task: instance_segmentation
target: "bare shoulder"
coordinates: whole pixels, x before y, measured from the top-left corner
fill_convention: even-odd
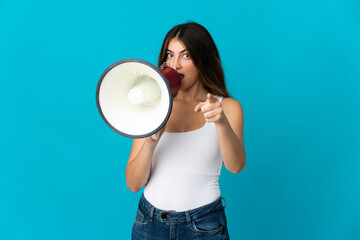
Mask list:
[[[243,111],[242,106],[238,101],[234,99],[229,97],[225,97],[224,99],[223,97],[222,103],[223,109],[226,115],[232,116],[236,116],[238,117],[243,115]]]

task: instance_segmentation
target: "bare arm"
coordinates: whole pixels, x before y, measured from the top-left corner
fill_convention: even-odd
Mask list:
[[[221,104],[216,97],[208,93],[208,98],[206,102],[199,103],[196,107],[194,111],[202,111],[207,122],[214,122],[215,124],[220,147],[221,154],[226,168],[233,173],[237,173],[244,169],[246,160],[243,138],[243,112],[240,103],[233,99],[229,98],[224,98]]]
[[[131,191],[136,192],[140,190],[144,186],[148,179],[149,175],[154,151],[158,141],[154,140],[150,137],[139,139],[134,139],[133,142],[130,154],[125,173],[126,175],[126,180],[127,186]],[[165,129],[162,129],[160,135],[163,133]]]

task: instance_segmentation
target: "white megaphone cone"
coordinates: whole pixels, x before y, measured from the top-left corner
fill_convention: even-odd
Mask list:
[[[128,94],[128,98],[131,103],[135,105],[142,104],[151,104],[153,103],[161,97],[161,91],[159,86],[156,81],[148,77],[144,79],[140,80],[140,81],[134,88],[130,90]]]
[[[173,98],[179,88],[182,77],[178,74],[176,70],[165,66],[158,68],[151,64],[145,61],[137,59],[124,59],[113,64],[104,71],[98,82],[96,92],[96,101],[99,112],[106,124],[114,131],[124,136],[132,138],[141,138],[153,135],[159,131],[166,123],[171,114]]]

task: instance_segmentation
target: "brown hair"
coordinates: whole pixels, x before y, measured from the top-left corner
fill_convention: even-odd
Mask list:
[[[158,68],[166,61],[167,56],[166,52],[171,39],[175,38],[183,42],[189,52],[193,62],[198,69],[200,74],[200,78],[206,90],[213,94],[225,97],[229,97],[230,95],[226,87],[224,74],[220,59],[219,53],[215,44],[210,34],[205,27],[194,22],[188,22],[190,23],[181,24],[174,27],[168,32],[163,42],[158,61]]]

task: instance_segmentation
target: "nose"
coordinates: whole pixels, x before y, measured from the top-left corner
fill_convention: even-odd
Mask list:
[[[177,70],[180,69],[181,69],[182,65],[181,64],[181,60],[179,58],[175,58],[175,57],[169,62],[170,66],[171,67]]]
[[[177,69],[181,69],[181,63],[180,59],[176,59],[175,64],[174,62],[174,67]]]

